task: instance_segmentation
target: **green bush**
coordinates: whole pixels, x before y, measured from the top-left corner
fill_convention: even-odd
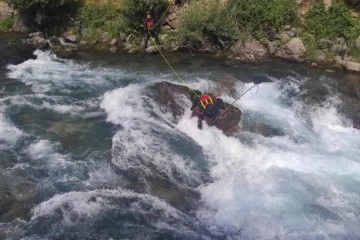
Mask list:
[[[12,17],[7,17],[7,18],[0,20],[0,32],[6,32],[14,25],[15,19]]]
[[[138,33],[143,31],[143,23],[145,19],[146,15],[146,11],[150,11],[156,23],[161,18],[166,10],[169,4],[167,0],[128,0],[124,2],[123,14],[125,18],[125,23],[127,27],[128,32],[132,31]]]
[[[214,44],[225,47],[235,39],[238,31],[231,14],[227,13],[227,9],[216,0],[206,2],[208,3],[206,4],[199,2],[193,1],[189,6],[182,14],[180,20],[181,24],[178,30],[178,37],[180,41],[188,45],[196,48],[206,44]]]
[[[114,37],[118,36],[120,31],[124,30],[124,17],[122,14],[122,9],[119,7],[104,4],[100,5],[93,5],[92,4],[81,7],[77,15],[76,19],[75,24],[78,28],[78,32],[83,34],[85,38],[91,39],[95,39],[100,38],[99,34],[98,29],[108,32]],[[83,30],[83,32],[80,31]]]
[[[251,35],[261,40],[265,34],[269,32],[277,32],[284,25],[297,23],[297,10],[296,5],[293,0],[230,0],[223,5],[217,0],[210,0],[205,3],[197,1],[192,1],[188,9],[181,15],[181,25],[179,31],[179,39],[191,46],[204,44],[204,42],[209,42],[224,47],[230,46],[233,41],[238,39],[245,40]]]
[[[306,31],[312,34],[318,39],[322,38],[333,39],[337,37],[344,37],[345,39],[349,39],[349,33],[355,26],[351,16],[350,12],[344,4],[336,3],[331,6],[328,10],[326,10],[324,4],[323,3],[315,5],[308,13],[304,25]]]
[[[290,25],[295,24],[298,18],[297,15],[297,8],[294,0],[229,0],[227,8],[232,15],[238,27],[242,31],[247,31],[259,38],[266,32],[276,32],[280,30],[282,26],[286,25]]]
[[[18,10],[21,17],[25,20],[25,24],[32,28],[40,30],[51,34],[59,32],[66,28],[80,5],[79,0],[6,0],[7,3],[15,9]]]

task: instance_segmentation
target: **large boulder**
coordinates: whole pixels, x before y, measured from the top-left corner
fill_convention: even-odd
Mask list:
[[[250,39],[244,43],[242,41],[238,41],[231,49],[232,53],[231,58],[242,61],[246,62],[250,62],[259,61],[263,60],[264,58],[267,54],[267,50],[261,43],[254,39]]]
[[[305,57],[306,49],[301,39],[299,38],[295,38],[286,44],[282,46],[276,51],[275,55],[280,58],[294,62],[301,63],[305,61]]]
[[[165,113],[171,113],[173,117],[174,122],[177,123],[179,119],[183,116],[187,107],[189,107],[190,98],[194,91],[198,94],[202,94],[197,90],[191,91],[188,87],[175,84],[167,82],[158,82],[150,87],[150,97],[158,104],[161,111]],[[216,127],[221,130],[227,135],[231,135],[239,131],[239,127],[238,124],[240,120],[241,116],[241,111],[237,107],[231,106],[227,103],[224,103],[225,107],[229,109],[221,115],[216,123]],[[200,111],[199,107],[196,107],[192,113],[191,117],[197,117]],[[210,125],[212,119],[205,117],[204,119],[206,123]]]

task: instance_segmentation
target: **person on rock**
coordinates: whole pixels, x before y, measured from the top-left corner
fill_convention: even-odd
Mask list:
[[[145,34],[143,49],[145,50],[148,46],[148,42],[151,37],[154,37],[155,39],[156,44],[158,41],[157,37],[157,33],[154,19],[153,18],[150,11],[147,11],[146,14],[146,18],[144,22],[144,36]]]
[[[205,93],[200,96],[200,97],[195,94],[193,94],[191,98],[192,104],[191,110],[193,111],[197,105],[198,106],[200,107],[200,113],[198,117],[198,128],[202,130],[202,120],[203,120],[205,116],[213,119],[210,125],[212,125],[216,124],[216,121],[219,115],[221,110],[225,108],[223,100],[221,98],[217,98],[213,95],[210,93]]]

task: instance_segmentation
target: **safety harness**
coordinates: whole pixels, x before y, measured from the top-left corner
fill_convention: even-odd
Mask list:
[[[214,99],[215,101],[214,97],[209,94],[204,94],[200,99],[200,103],[203,108],[206,109],[209,104],[214,105]]]

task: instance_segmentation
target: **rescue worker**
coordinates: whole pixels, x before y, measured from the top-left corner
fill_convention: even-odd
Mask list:
[[[195,110],[194,109],[198,104],[200,108],[200,113],[198,117],[198,128],[202,130],[202,120],[203,120],[205,116],[206,116],[213,119],[210,125],[212,125],[216,124],[215,120],[216,120],[220,113],[220,110],[225,109],[224,104],[222,99],[221,98],[217,98],[213,95],[209,93],[205,93],[200,97],[196,96],[194,93],[192,97],[191,97],[193,105],[192,104],[191,110]]]
[[[144,22],[144,29],[145,41],[143,47],[143,49],[146,49],[148,46],[148,42],[152,35],[155,39],[155,42],[159,42],[157,40],[157,34],[154,28],[155,22],[151,15],[150,11],[147,11],[146,14],[146,18]]]

